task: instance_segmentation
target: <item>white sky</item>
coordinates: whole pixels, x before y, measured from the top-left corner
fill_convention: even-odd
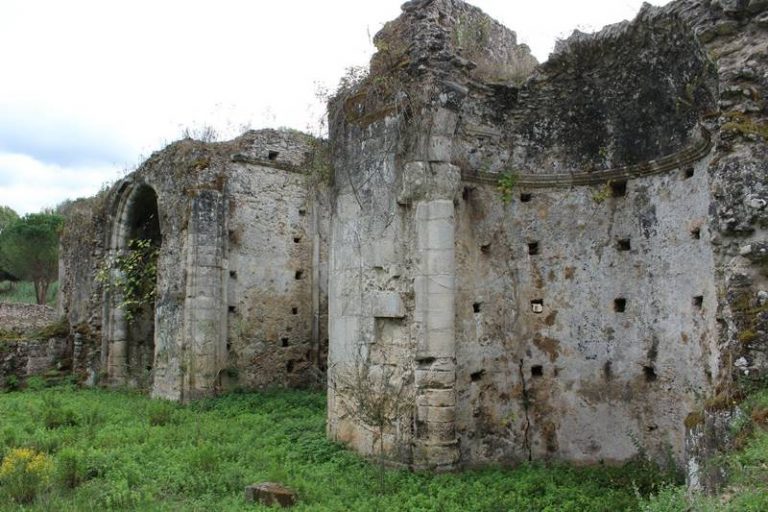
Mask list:
[[[0,205],[9,205],[22,215],[53,206],[65,199],[91,195],[135,166],[148,154],[179,138],[183,128],[198,129],[209,125],[229,139],[245,128],[288,127],[304,130],[316,128],[323,110],[316,96],[318,84],[332,89],[348,66],[367,64],[373,49],[370,39],[386,21],[399,16],[401,0],[9,0],[0,0]],[[557,37],[566,37],[575,27],[588,32],[636,15],[643,0],[473,0],[474,4],[518,33],[518,41],[529,45],[540,62],[546,59]],[[660,6],[670,0],[651,0]]]

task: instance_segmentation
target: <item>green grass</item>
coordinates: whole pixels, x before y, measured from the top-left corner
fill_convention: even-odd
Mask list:
[[[56,475],[45,492],[24,509],[10,501],[0,485],[0,510],[67,511],[92,510],[246,510],[242,492],[248,483],[276,480],[298,490],[301,499],[296,511],[583,511],[638,510],[637,489],[646,493],[656,489],[660,474],[647,465],[612,468],[602,467],[578,469],[566,466],[523,465],[515,469],[490,469],[438,475],[416,474],[402,470],[386,470],[384,490],[380,488],[378,467],[325,439],[325,395],[314,392],[283,391],[260,394],[236,394],[184,407],[147,398],[132,392],[56,389],[0,394],[0,458],[16,447],[32,448],[52,456]],[[255,505],[247,510],[269,510]]]
[[[15,283],[11,283],[6,281],[0,281],[0,302],[13,303],[21,303],[36,304],[36,297],[33,282],[23,281]],[[58,291],[58,281],[51,284],[48,290],[47,304],[55,307]]]

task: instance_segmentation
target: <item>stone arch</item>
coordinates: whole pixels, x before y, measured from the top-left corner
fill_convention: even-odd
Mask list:
[[[142,305],[130,312],[124,303],[124,295],[119,286],[115,286],[121,278],[120,271],[113,265],[109,274],[110,286],[106,287],[104,304],[106,324],[103,350],[109,382],[114,385],[151,388],[153,381],[153,370],[155,366],[156,310],[154,302]],[[163,238],[161,228],[157,194],[153,187],[145,182],[125,183],[119,190],[114,210],[107,255],[109,261],[113,262],[135,250],[135,241],[144,240],[159,253]]]

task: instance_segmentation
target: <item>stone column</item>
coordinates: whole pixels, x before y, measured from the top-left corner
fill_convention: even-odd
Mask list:
[[[416,428],[414,444],[414,467],[421,469],[448,470],[453,468],[459,459],[458,444],[455,427],[456,405],[455,286],[455,216],[453,199],[460,183],[460,170],[455,166],[443,163],[413,162],[405,165],[399,201],[409,203],[415,208],[415,259],[414,294],[415,299],[414,328],[417,337],[415,381],[416,393]]]
[[[226,316],[227,310],[224,248],[225,244],[225,200],[219,192],[206,189],[193,199],[191,218],[189,222],[186,295],[185,299],[183,363],[184,370],[182,399],[186,401],[210,394],[217,383],[218,373],[223,363],[226,350]]]

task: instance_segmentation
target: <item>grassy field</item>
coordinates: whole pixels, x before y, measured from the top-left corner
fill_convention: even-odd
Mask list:
[[[524,465],[515,469],[492,469],[440,475],[416,474],[400,470],[387,470],[382,489],[377,467],[325,439],[325,396],[315,392],[282,391],[263,394],[236,394],[184,407],[152,400],[135,393],[98,390],[54,389],[0,394],[0,510],[78,511],[85,510],[268,510],[244,504],[243,486],[254,482],[279,481],[298,490],[301,502],[296,511],[608,511],[637,510],[646,504],[637,495],[646,495],[664,483],[664,477],[647,463],[619,468],[575,468],[564,466]],[[14,501],[30,499],[29,487],[35,499],[24,506]]]
[[[16,283],[12,283],[5,281],[0,281],[0,302],[13,303],[23,303],[36,304],[36,297],[33,283],[25,281]],[[58,292],[58,282],[54,282],[49,288],[47,302],[48,305],[55,306]]]

